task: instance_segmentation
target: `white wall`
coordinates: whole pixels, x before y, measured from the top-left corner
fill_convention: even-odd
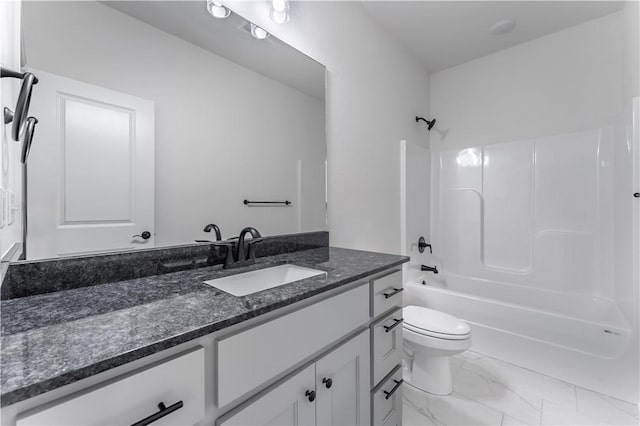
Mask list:
[[[283,40],[324,64],[328,72],[327,102],[328,210],[331,245],[351,248],[402,253],[400,193],[400,140],[405,139],[410,143],[424,143],[427,138],[425,127],[414,122],[415,115],[429,115],[429,85],[427,72],[404,49],[389,38],[383,29],[371,20],[357,2],[293,2],[291,21],[284,25],[276,25],[268,19],[269,2],[230,2],[231,7],[247,18],[261,25]]]
[[[623,14],[624,58],[624,68],[623,72],[624,76],[623,96],[628,100],[640,96],[640,1],[626,1],[622,12]]]
[[[622,13],[616,13],[496,53],[431,75],[431,110],[445,133],[431,132],[431,149],[455,148],[521,140],[602,127],[618,122],[622,110],[623,42]]]
[[[0,150],[0,197],[7,197],[7,190],[14,194],[13,202],[8,205],[9,199],[0,200],[0,208],[5,208],[9,215],[14,217],[12,223],[6,223],[0,227],[0,259],[16,244],[22,240],[21,215],[21,170],[19,158],[22,143],[15,142],[11,136],[12,122],[5,126],[2,120],[2,130]],[[0,65],[20,72],[20,43],[19,34],[20,12],[20,1],[0,1]],[[6,106],[14,110],[20,87],[20,81],[12,78],[3,78],[0,85],[1,110]]]
[[[188,243],[196,238],[211,239],[211,235],[200,231],[209,222],[219,224],[226,238],[236,235],[244,226],[253,225],[266,235],[326,229],[324,179],[324,165],[326,156],[324,106],[323,102],[260,75],[103,5],[93,2],[26,2],[24,9],[24,32],[28,66],[151,100],[155,103],[156,167],[156,245]],[[252,199],[291,199],[294,203],[292,208],[248,208],[241,204],[244,197]],[[302,199],[297,199],[298,160],[302,160]],[[44,135],[38,135],[33,148],[44,141]],[[300,224],[297,209],[302,206]]]

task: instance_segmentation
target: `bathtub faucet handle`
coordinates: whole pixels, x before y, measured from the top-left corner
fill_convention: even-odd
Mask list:
[[[432,248],[431,244],[428,244],[423,236],[420,236],[418,242],[418,247],[419,253],[423,253],[426,247],[427,248],[428,246],[431,255],[432,253]]]
[[[438,271],[437,266],[433,266],[433,267],[425,265],[421,265],[421,271],[425,271],[432,272],[435,274],[438,274]]]

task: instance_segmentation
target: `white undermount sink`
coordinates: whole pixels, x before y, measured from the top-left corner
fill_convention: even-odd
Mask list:
[[[326,275],[327,273],[323,271],[289,264],[282,265],[238,274],[211,280],[205,281],[206,284],[212,286],[235,296],[243,296],[264,290],[280,286],[300,280],[320,275]]]

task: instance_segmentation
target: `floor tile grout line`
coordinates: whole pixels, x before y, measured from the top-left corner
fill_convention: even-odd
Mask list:
[[[576,412],[577,410],[577,389],[581,389],[587,392],[593,393],[601,397],[611,399],[626,404],[630,404],[640,408],[640,404],[635,404],[632,402],[628,401],[600,392],[582,387],[575,384],[531,369],[496,358],[473,351],[469,350],[468,351],[482,356],[476,359],[472,359],[472,361],[477,361],[483,358],[493,361],[499,364],[503,364],[509,367],[522,370],[550,379],[551,381],[565,384],[574,388],[576,395]],[[465,363],[468,358],[470,357],[465,357]],[[464,369],[468,371],[473,371],[466,368]]]
[[[577,386],[577,385],[546,374],[540,372],[535,370],[512,363],[497,358],[482,354],[478,352],[473,352],[482,355],[478,358],[473,360],[476,361],[482,358],[487,358],[490,360],[495,361],[500,364],[505,364],[510,367],[514,367],[518,369],[524,370],[550,379],[553,381],[564,383],[571,386]],[[610,398],[619,399],[608,395],[601,394]],[[599,392],[593,391],[591,391],[597,393]]]

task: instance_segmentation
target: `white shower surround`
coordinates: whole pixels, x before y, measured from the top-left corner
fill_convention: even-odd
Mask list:
[[[634,125],[606,127],[524,141],[432,152],[431,238],[436,251],[424,263],[437,264],[442,273],[420,276],[410,274],[404,303],[426,306],[458,316],[471,324],[474,350],[601,392],[630,401],[638,401],[638,289],[632,278],[634,260],[638,255],[631,238],[640,231],[640,217],[631,197],[633,186],[632,149],[638,151],[639,101],[635,99]]]

